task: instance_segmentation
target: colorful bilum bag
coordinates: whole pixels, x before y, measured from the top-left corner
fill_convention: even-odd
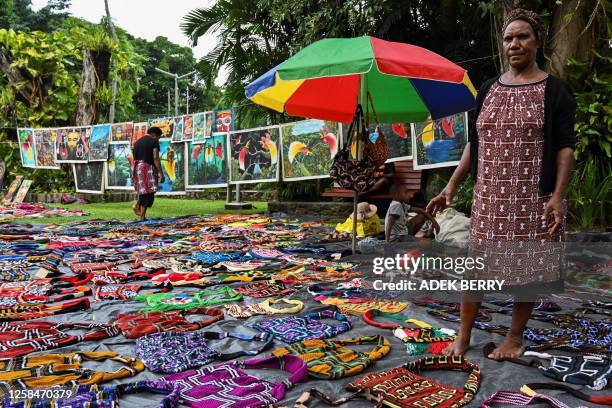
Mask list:
[[[375,165],[369,158],[364,156],[361,160],[353,160],[350,153],[351,143],[356,133],[358,139],[361,138],[364,132],[363,127],[363,114],[361,105],[358,105],[352,122],[349,128],[347,140],[342,148],[335,156],[330,169],[330,176],[333,182],[337,183],[341,188],[350,189],[357,192],[361,192],[367,189],[374,184],[375,180],[374,175]]]
[[[189,407],[196,408],[259,408],[268,407],[284,399],[287,390],[293,387],[296,383],[307,381],[307,369],[304,361],[297,357],[289,355],[281,357],[258,358],[240,362],[235,361],[169,375],[164,378],[168,381],[175,382],[181,388],[180,395],[180,403]],[[279,369],[292,373],[289,377],[281,382],[274,382],[245,373],[244,369]]]
[[[13,358],[23,356],[35,352],[48,350],[71,345],[86,341],[97,341],[116,336],[120,333],[119,328],[111,324],[79,323],[66,323],[40,322],[6,322],[0,323],[0,358]],[[88,330],[83,335],[75,335],[67,333],[74,330]]]
[[[132,383],[107,385],[78,385],[70,397],[53,399],[42,399],[22,401],[13,401],[7,398],[2,406],[6,408],[114,408],[120,407],[119,397],[126,395],[147,392],[166,396],[157,404],[157,408],[172,408],[177,407],[180,394],[180,389],[175,383],[169,382],[162,379],[144,380]]]
[[[348,317],[340,313],[330,310],[325,310],[320,312],[312,312],[302,316],[291,316],[280,318],[272,318],[253,324],[256,329],[270,333],[276,338],[286,343],[293,343],[304,340],[313,339],[324,339],[334,337],[349,330],[352,326]],[[336,327],[320,321],[324,319],[332,319],[340,322]]]
[[[390,155],[390,151],[385,138],[382,132],[378,126],[376,126],[375,132],[369,135],[365,139],[364,156],[370,159],[377,166],[386,162]],[[374,106],[370,92],[368,90],[367,95],[369,105],[371,107],[375,117],[376,123],[380,123],[376,112]],[[377,137],[374,141],[371,138]],[[368,127],[366,123],[366,130]]]
[[[158,312],[136,312],[116,315],[116,325],[122,332],[125,337],[133,339],[149,334],[167,332],[181,332],[194,331],[210,325],[224,319],[224,313],[222,309],[202,307],[199,308],[180,311]],[[203,315],[207,317],[194,322],[189,321],[184,317],[188,315]]]
[[[304,305],[302,301],[282,298],[274,300],[270,298],[258,303],[247,305],[229,304],[225,304],[228,314],[235,318],[249,318],[258,315],[266,315],[283,314],[298,313],[303,309]],[[291,305],[291,307],[281,308],[275,308],[271,306],[282,302],[287,305]]]
[[[295,289],[285,287],[283,283],[279,282],[269,281],[261,281],[257,282],[251,283],[234,290],[246,296],[257,298],[265,298],[277,296],[284,296],[289,295],[295,292]]]
[[[306,362],[310,376],[321,379],[339,379],[355,375],[360,373],[390,352],[391,348],[389,341],[380,335],[337,340],[306,340],[275,350],[272,354],[276,356],[280,356],[289,354],[298,356]],[[374,348],[367,353],[353,350],[347,346],[375,344]]]
[[[465,406],[472,401],[480,386],[481,375],[479,367],[460,356],[454,357],[435,356],[424,358],[408,363],[400,367],[375,373],[369,373],[346,385],[346,389],[375,403],[379,406],[387,406],[401,408],[428,407],[443,408],[457,408]],[[439,383],[435,381],[421,376],[416,373],[426,370],[446,370],[468,372],[468,379],[463,388],[459,388]]]
[[[158,333],[140,337],[136,343],[136,356],[140,358],[151,372],[170,373],[175,373],[202,366],[216,360],[231,360],[241,356],[248,355],[255,356],[272,345],[272,337],[267,333],[252,334],[229,332],[194,331],[181,333]],[[225,353],[212,349],[208,344],[208,340],[221,340],[227,338],[232,338],[244,341],[254,341],[262,343],[253,350],[242,349],[236,352]]]
[[[36,388],[47,388],[55,386],[64,386],[73,387],[81,384],[86,385],[91,385],[134,376],[143,371],[145,367],[141,360],[111,352],[79,352],[81,353],[58,354],[45,354],[7,359],[0,359],[0,397],[6,397],[11,390],[20,390]],[[82,366],[83,361],[104,361],[106,360],[116,361],[124,365],[113,372],[96,371]]]
[[[434,328],[425,322],[414,319],[406,319],[401,316],[382,312],[376,309],[372,309],[363,314],[364,321],[371,326],[392,330],[394,335],[405,343],[408,354],[412,355],[427,354],[442,354],[442,351],[452,343],[456,337],[454,330],[443,328]],[[410,323],[419,326],[416,328],[404,327],[398,323],[385,323],[374,320],[377,317],[384,317],[396,320],[402,323]]]
[[[202,307],[213,306],[236,301],[242,300],[243,295],[236,292],[230,288],[225,286],[218,289],[196,292],[193,296],[186,293],[158,293],[150,295],[143,295],[135,297],[134,300],[147,302],[148,307],[139,310],[142,312],[148,312],[178,310],[184,310]]]

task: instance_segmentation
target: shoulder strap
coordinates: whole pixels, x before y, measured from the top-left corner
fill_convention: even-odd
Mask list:
[[[333,340],[329,342],[343,346],[355,345],[372,344],[376,345],[368,354],[368,358],[371,360],[378,360],[388,355],[391,350],[390,342],[384,337],[379,335],[373,336],[365,336],[347,339],[337,340]]]
[[[331,310],[324,310],[320,312],[311,312],[304,317],[317,320],[330,319],[334,319],[340,322],[340,324],[333,326],[335,334],[339,334],[349,330],[352,326],[351,322],[347,316],[341,313]]]
[[[420,328],[429,328],[433,327],[426,322],[414,319],[407,319],[402,316],[399,316],[395,314],[383,312],[377,309],[371,309],[364,313],[363,316],[364,321],[368,324],[380,328],[393,330],[399,327],[403,327],[399,324],[390,324],[378,322],[373,319],[376,317],[383,317],[396,320],[405,323],[409,323],[414,324]]]
[[[348,132],[347,137],[342,148],[343,151],[347,151],[352,141],[355,132],[360,132],[361,120],[363,116],[363,112],[361,104],[358,104],[356,108],[353,120],[350,125]]]

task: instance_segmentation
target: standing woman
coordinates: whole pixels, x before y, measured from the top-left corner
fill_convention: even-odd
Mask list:
[[[161,167],[159,153],[160,149],[159,140],[163,131],[158,127],[152,127],[147,130],[147,135],[139,139],[134,145],[133,150],[134,166],[133,171],[134,187],[138,196],[137,201],[132,207],[135,214],[142,220],[146,220],[146,211],[153,205],[155,192],[158,190],[158,183],[164,183],[164,176]]]
[[[492,359],[515,358],[522,354],[523,334],[532,311],[536,294],[558,289],[562,286],[560,271],[566,207],[565,196],[573,164],[575,101],[569,88],[559,79],[541,70],[536,63],[537,50],[542,46],[543,33],[540,18],[536,13],[521,9],[515,9],[509,13],[503,27],[503,48],[509,67],[507,72],[486,82],[478,92],[475,128],[465,149],[459,164],[444,190],[430,201],[426,210],[435,212],[450,205],[462,180],[469,170],[475,182],[470,233],[471,256],[483,256],[485,268],[472,277],[479,279],[504,279],[504,288],[515,294],[511,327],[503,343],[487,356]],[[461,303],[461,328],[457,340],[443,352],[448,355],[462,355],[469,347],[472,327],[478,314],[483,293],[463,292]]]

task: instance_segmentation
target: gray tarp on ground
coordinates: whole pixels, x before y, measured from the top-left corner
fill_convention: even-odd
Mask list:
[[[502,340],[501,336],[474,329],[472,339],[472,348],[467,354],[467,358],[478,364],[482,374],[482,384],[475,401],[469,407],[478,407],[486,397],[501,389],[518,390],[521,385],[530,382],[545,382],[552,381],[540,374],[536,368],[528,368],[505,362],[501,363],[482,358],[482,346],[492,341],[499,344]],[[353,329],[337,337],[340,339],[365,335],[382,334],[392,342],[392,350],[390,354],[370,367],[366,372],[377,371],[400,366],[407,361],[417,357],[407,355],[403,343],[388,331],[370,326],[365,324],[360,316],[352,315]],[[42,319],[53,321],[92,322],[102,323],[113,322],[116,314],[135,311],[143,307],[143,303],[131,301],[112,301],[96,302],[92,300],[92,310],[56,316],[52,318]],[[111,351],[130,356],[135,356],[135,340],[126,339],[122,335],[99,342],[89,342],[50,351],[57,353],[64,353],[78,351]],[[347,394],[343,387],[352,379],[348,378],[334,381],[310,379],[307,383],[300,384],[289,391],[282,405],[290,407],[302,392],[315,387],[333,397],[340,397]],[[154,407],[161,397],[149,394],[128,395],[121,399],[121,408]],[[435,326],[458,329],[458,324],[437,320],[427,314],[425,309],[411,305],[402,314],[418,319],[426,321]],[[228,316],[224,320],[202,330],[214,330],[233,331],[240,330],[239,326],[250,325],[264,317],[255,317],[242,322]],[[468,375],[460,373],[433,372],[424,374],[428,377],[449,384],[462,387]],[[312,296],[303,288],[288,298],[300,299],[306,304],[305,311],[320,308],[321,304],[312,300]],[[371,261],[375,255],[356,255],[344,259],[364,262],[360,269],[373,280]],[[555,391],[545,391],[550,395],[560,395],[560,399],[571,407],[584,406],[596,406]],[[253,373],[266,378],[285,378],[281,371],[258,370]],[[135,377],[121,380],[119,382],[130,382],[138,380],[155,378],[159,376],[146,370]],[[118,368],[118,364],[110,362],[101,365],[89,363],[84,364],[95,369],[112,370]],[[368,407],[373,405],[361,398],[343,405],[354,407]],[[494,322],[509,325],[511,317],[494,314]],[[402,293],[395,299],[408,301],[417,295],[413,293]],[[232,344],[222,343],[211,343],[211,345],[221,344],[225,351],[230,347],[236,347],[237,340],[228,340]],[[455,294],[440,292],[435,295],[441,299],[449,300]],[[416,247],[416,243],[404,243],[402,247],[398,248],[399,252]],[[565,301],[558,301],[564,308],[575,307],[577,303]],[[175,291],[195,292],[194,288],[174,288]],[[313,407],[325,406],[317,401],[313,401],[308,406]],[[276,340],[272,350],[285,345]],[[347,248],[342,244],[334,244],[329,247],[340,248]],[[245,297],[248,304],[259,300]],[[539,322],[531,322],[533,326],[547,325]],[[233,283],[232,287],[244,286],[244,283]],[[584,393],[603,394],[585,389]],[[359,350],[366,350],[372,346],[360,346]]]

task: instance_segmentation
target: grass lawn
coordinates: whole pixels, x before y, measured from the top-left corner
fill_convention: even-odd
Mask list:
[[[229,213],[248,214],[263,213],[267,212],[267,202],[256,201],[252,202],[253,210],[226,210],[224,206],[226,201],[220,200],[215,201],[205,200],[171,199],[167,198],[156,197],[153,207],[147,211],[147,218],[164,218],[189,215],[214,214],[224,214]],[[81,209],[89,214],[88,216],[78,217],[27,218],[9,221],[13,222],[19,222],[41,224],[45,224],[50,223],[57,224],[75,220],[102,219],[137,220],[131,208],[134,202],[118,202],[113,203],[69,204],[70,205],[56,204],[47,204],[51,207],[61,207],[73,209]]]

